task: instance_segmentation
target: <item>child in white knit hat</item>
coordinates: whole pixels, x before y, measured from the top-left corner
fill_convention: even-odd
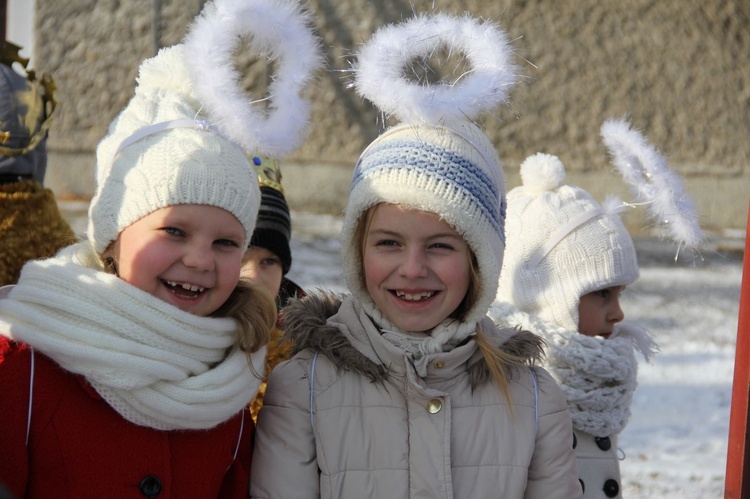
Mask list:
[[[508,193],[507,244],[496,302],[489,313],[501,325],[521,327],[542,336],[548,344],[545,364],[565,393],[575,432],[574,446],[578,462],[580,484],[586,498],[613,498],[622,496],[617,437],[628,422],[637,373],[636,349],[648,360],[658,349],[646,331],[635,325],[622,322],[625,316],[620,304],[620,293],[638,279],[639,273],[634,244],[618,213],[626,206],[614,197],[600,205],[585,189],[564,183],[565,169],[558,157],[541,153],[528,157],[521,166],[522,185]],[[672,183],[660,199],[642,199],[651,205],[667,202],[670,206],[660,218],[677,222],[689,218],[689,206],[682,206],[682,213],[669,203],[679,190],[679,182],[661,168],[649,168],[657,157],[652,150],[647,151],[641,136],[626,123],[613,120],[605,123],[602,133],[616,160],[626,158],[620,166],[633,169],[639,193],[645,194],[666,177]],[[693,227],[688,223],[683,226],[683,241],[693,243]]]
[[[361,155],[354,170],[342,234],[343,270],[351,295],[337,296],[320,292],[292,302],[285,310],[285,328],[298,353],[273,371],[258,419],[250,491],[251,497],[514,497],[580,498],[570,420],[561,391],[544,369],[530,366],[541,352],[541,342],[529,333],[497,328],[485,313],[494,298],[503,255],[505,206],[504,181],[499,159],[490,140],[470,119],[504,101],[515,77],[505,33],[491,23],[442,15],[422,16],[377,32],[359,54],[354,83],[359,92],[404,122],[382,133]],[[379,76],[384,72],[398,74],[408,60],[431,55],[442,44],[464,52],[474,69],[456,86],[439,84],[432,88]]]
[[[0,416],[0,481],[15,497],[247,497],[253,426],[247,407],[260,385],[266,341],[277,314],[271,296],[258,286],[239,279],[243,255],[254,229],[260,201],[257,176],[247,154],[248,149],[277,153],[297,140],[301,128],[287,127],[288,138],[273,142],[256,133],[238,135],[231,118],[215,102],[216,86],[238,81],[228,63],[236,35],[252,34],[257,44],[267,48],[292,43],[288,51],[312,56],[306,63],[317,63],[316,43],[297,4],[219,1],[207,5],[183,44],[164,49],[141,64],[135,96],[113,122],[97,149],[97,188],[90,205],[87,239],[62,250],[55,257],[26,264],[16,286],[3,288],[0,304],[0,383],[3,387],[3,410]],[[249,102],[235,98],[230,107],[250,120]],[[305,78],[294,78],[286,81],[296,95]],[[312,66],[299,68],[303,77]]]

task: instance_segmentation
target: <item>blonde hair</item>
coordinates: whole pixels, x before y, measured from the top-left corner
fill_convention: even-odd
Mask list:
[[[248,362],[252,369],[250,355],[268,343],[271,331],[276,323],[277,311],[274,299],[261,285],[245,279],[240,279],[227,300],[215,311],[208,316],[213,317],[228,317],[236,319],[240,329],[238,343],[242,351],[248,355]],[[114,246],[114,241],[100,256],[96,251],[92,243],[86,241],[78,244],[75,250],[75,259],[83,266],[112,274],[117,275],[116,263],[113,257],[108,256]]]
[[[509,385],[512,367],[525,364],[524,359],[506,352],[490,342],[488,338],[477,324],[475,340],[484,358],[491,375],[507,402],[512,416],[512,400]],[[449,316],[460,321],[464,319],[468,311],[473,307],[481,292],[481,279],[477,259],[473,250],[469,246],[469,286],[463,300]],[[353,238],[357,245],[359,262],[359,277],[361,283],[365,284],[364,265],[363,266],[366,239],[375,211],[380,204],[375,204],[364,211],[360,217],[353,234]]]
[[[246,279],[240,279],[225,303],[209,316],[214,317],[231,317],[236,319],[241,329],[239,344],[241,349],[248,354],[256,352],[268,343],[271,331],[275,324],[277,315],[275,300],[262,285]]]

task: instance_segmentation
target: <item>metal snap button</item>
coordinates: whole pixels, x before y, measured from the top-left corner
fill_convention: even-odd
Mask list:
[[[439,412],[442,408],[442,403],[440,399],[431,399],[427,405],[427,409],[431,414],[435,414]]]

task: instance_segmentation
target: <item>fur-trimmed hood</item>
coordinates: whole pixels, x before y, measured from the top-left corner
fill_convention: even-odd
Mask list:
[[[374,361],[354,346],[341,330],[339,325],[327,321],[338,313],[342,303],[348,296],[344,294],[335,294],[321,291],[298,299],[292,299],[283,311],[285,319],[285,337],[293,342],[293,354],[306,349],[313,349],[324,355],[339,369],[356,372],[375,382],[384,381],[388,376],[388,367]],[[483,330],[489,326],[493,330],[485,331],[493,342],[503,351],[519,359],[519,363],[529,365],[539,363],[543,354],[544,342],[540,337],[530,332],[517,329],[498,329],[487,319],[481,323]],[[483,357],[479,357],[476,362],[469,363],[468,369],[474,387],[490,378],[490,371]]]

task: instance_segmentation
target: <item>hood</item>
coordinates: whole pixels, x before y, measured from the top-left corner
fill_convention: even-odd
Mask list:
[[[324,355],[339,369],[355,372],[368,378],[374,382],[384,381],[388,376],[387,367],[368,358],[353,345],[337,326],[327,323],[328,319],[336,314],[347,295],[323,292],[319,292],[296,299],[292,299],[283,311],[285,322],[285,337],[292,342],[294,354],[306,349],[312,349]],[[543,354],[544,342],[540,337],[528,331],[507,328],[501,331],[496,329],[485,331],[493,342],[503,351],[519,359],[519,364],[534,364],[539,362]],[[467,369],[471,378],[472,386],[477,386],[490,378],[490,371],[483,356],[477,356],[478,360],[470,364]],[[481,321],[483,327],[490,321]]]

